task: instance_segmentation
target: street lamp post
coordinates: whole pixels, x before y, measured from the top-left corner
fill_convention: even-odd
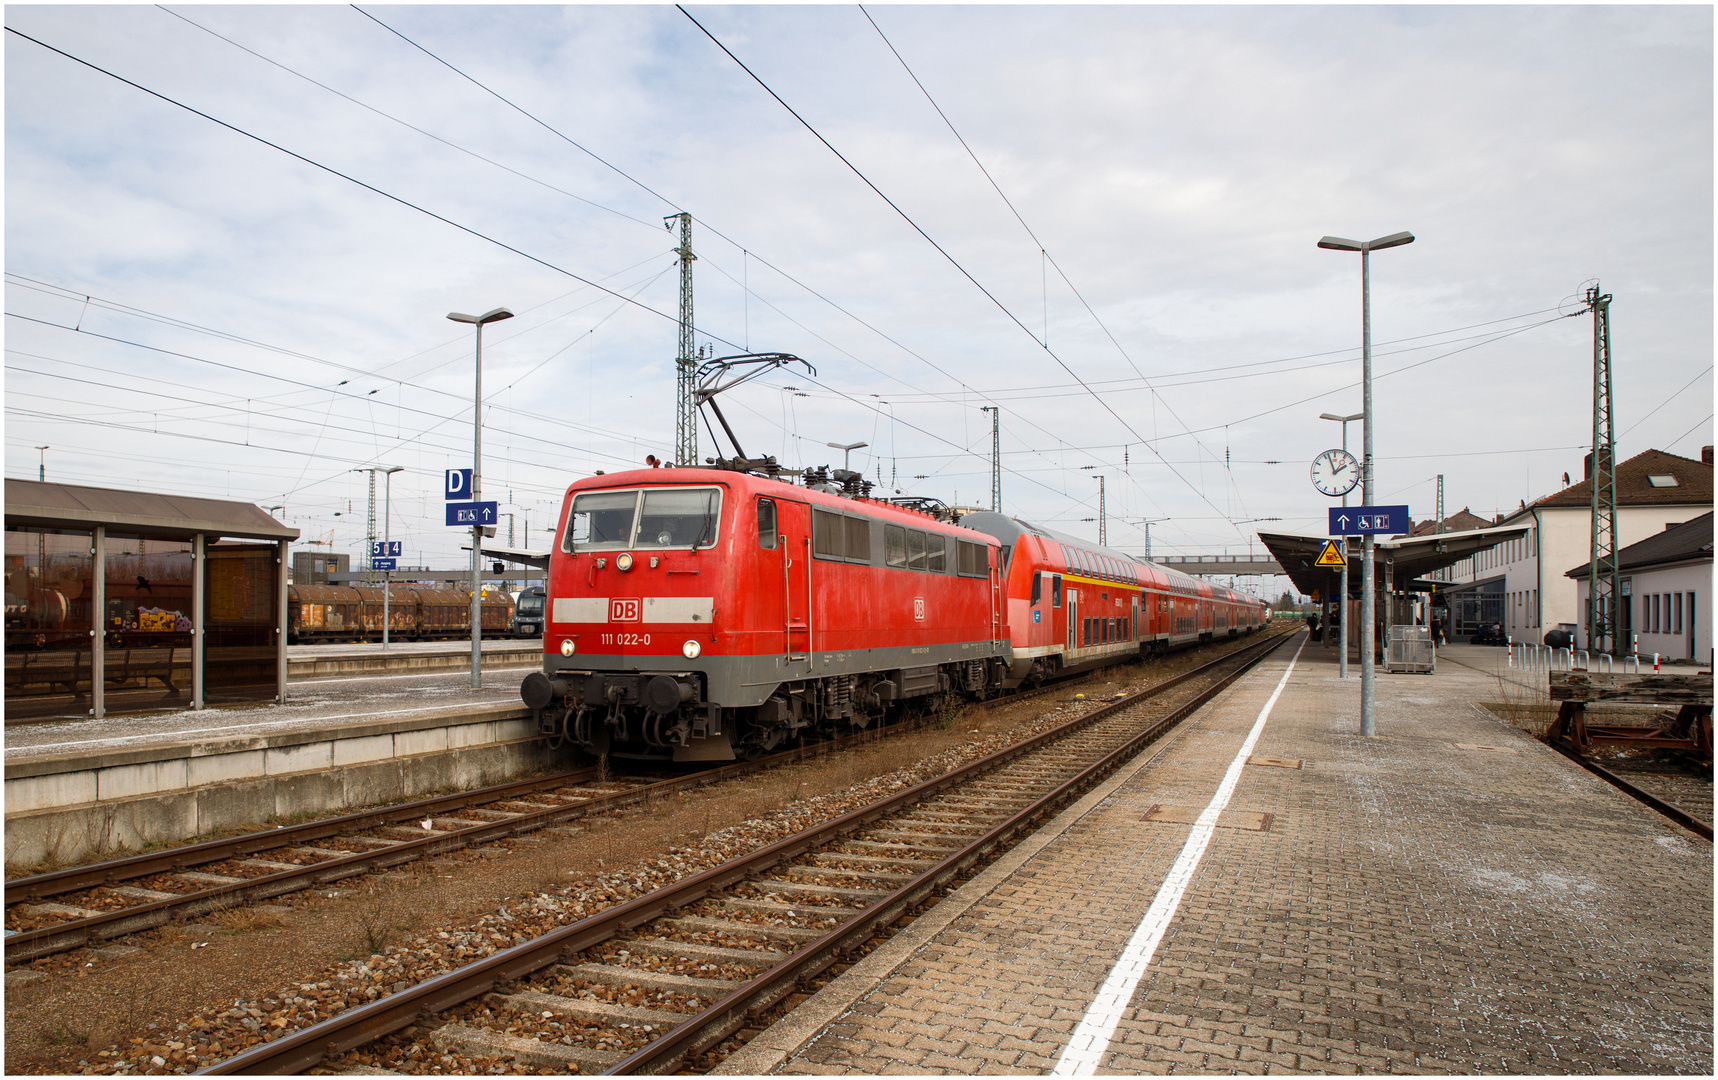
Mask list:
[[[454,312],[447,315],[450,320],[476,326],[474,436],[474,450],[471,498],[474,503],[481,500],[481,414],[482,394],[481,353],[482,331],[485,324],[513,317],[513,313],[503,306],[477,316]],[[472,529],[471,584],[471,662],[470,685],[472,689],[481,689],[481,541],[484,535],[484,526],[477,524]]]
[[[1328,250],[1358,251],[1362,256],[1363,392],[1363,460],[1362,464],[1363,506],[1372,506],[1374,495],[1373,457],[1374,451],[1374,412],[1372,402],[1372,374],[1370,341],[1369,252],[1408,244],[1416,239],[1411,232],[1403,231],[1366,242],[1361,242],[1330,236],[1322,237],[1317,246]],[[1375,736],[1374,700],[1375,696],[1375,602],[1374,587],[1375,539],[1369,532],[1363,539],[1362,585],[1363,593],[1361,639],[1362,656],[1361,719],[1361,736]]]
[[[385,485],[384,512],[384,552],[391,552],[391,475],[397,472],[403,471],[404,467],[395,466],[384,469]],[[384,628],[383,645],[385,651],[389,646],[390,628],[391,624],[390,611],[390,591],[392,570],[384,571]]]
[[[844,471],[850,471],[850,455],[852,450],[868,447],[868,443],[864,442],[859,442],[851,444],[840,444],[829,442],[825,444],[832,448],[844,450]]]
[[[1349,579],[1346,536],[1342,540],[1344,558],[1341,573],[1340,589],[1342,615],[1339,624],[1339,678],[1347,679],[1348,626],[1349,622],[1346,605],[1349,589]],[[1340,415],[1324,412],[1319,418],[1339,422],[1342,426],[1342,450],[1347,453],[1346,430],[1348,422],[1364,419],[1365,413]],[[1342,506],[1347,507],[1348,492],[1342,494]]]

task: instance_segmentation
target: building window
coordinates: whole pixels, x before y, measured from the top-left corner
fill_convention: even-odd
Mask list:
[[[1679,635],[1683,634],[1683,621],[1682,617],[1683,601],[1683,594],[1679,592],[1675,594],[1674,609],[1674,634]]]

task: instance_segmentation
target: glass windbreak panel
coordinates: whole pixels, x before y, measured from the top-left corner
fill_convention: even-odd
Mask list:
[[[906,530],[902,526],[885,525],[885,543],[886,565],[891,567],[904,568],[907,564],[907,551]]]
[[[852,517],[845,517],[846,549],[846,558],[851,562],[871,563],[871,546],[870,523],[867,519]]]
[[[162,540],[109,534],[106,541],[104,704],[109,713],[145,711],[154,708],[181,708],[190,699],[191,677],[193,544],[187,540]]]
[[[276,670],[281,598],[275,547],[266,543],[222,542],[209,545],[206,551],[205,588],[205,694],[210,703],[271,700],[276,692]],[[395,586],[390,618],[400,618],[403,590]],[[380,636],[381,614],[379,601],[369,616],[369,627]]]
[[[776,550],[779,536],[776,505],[773,500],[760,499],[757,506],[757,513],[760,549]]]
[[[8,718],[18,719],[62,715],[86,715],[90,708],[91,623],[93,592],[92,534],[9,528],[5,532],[4,575],[5,597],[5,707]]]
[[[715,488],[645,490],[636,543],[638,547],[703,547],[712,545],[716,539],[721,501],[720,490]]]
[[[578,550],[614,550],[631,546],[639,492],[635,490],[583,493],[575,496],[563,548],[567,552]]]
[[[909,530],[907,534],[908,554],[908,569],[923,571],[926,567],[925,560],[926,533],[916,530]]]

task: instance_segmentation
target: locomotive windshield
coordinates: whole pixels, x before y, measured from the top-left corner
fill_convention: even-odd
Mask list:
[[[676,489],[668,488],[584,493],[575,497],[563,550],[617,550],[636,547],[673,548],[709,547],[715,542],[721,504],[721,490],[714,488]]]
[[[537,616],[543,614],[545,597],[541,595],[528,595],[520,595],[516,608],[516,616]]]

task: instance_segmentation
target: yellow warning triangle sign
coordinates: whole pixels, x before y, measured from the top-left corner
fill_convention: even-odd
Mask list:
[[[1328,540],[1324,546],[1317,560],[1315,565],[1322,567],[1331,567],[1340,568],[1346,565],[1346,559],[1335,540]]]

